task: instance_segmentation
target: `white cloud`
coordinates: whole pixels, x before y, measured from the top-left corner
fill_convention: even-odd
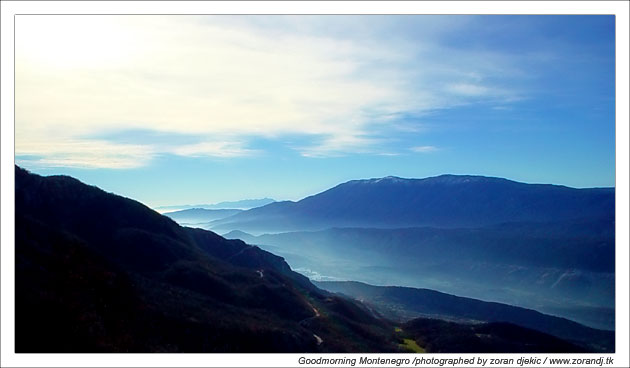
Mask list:
[[[209,156],[216,157],[234,157],[247,156],[256,153],[256,151],[244,148],[242,145],[237,142],[205,142],[197,144],[177,146],[172,151],[172,153],[182,156],[197,157]]]
[[[61,142],[39,141],[16,141],[16,155],[31,156],[20,160],[39,166],[59,167],[98,168],[107,168],[126,169],[139,167],[145,165],[154,157],[155,153],[151,147],[139,145],[119,144],[95,140],[70,140]]]
[[[244,148],[239,142],[219,141],[212,142],[208,141],[196,144],[146,144],[142,145],[134,144],[122,144],[92,139],[85,139],[81,140],[74,140],[26,141],[16,142],[16,154],[25,157],[19,159],[33,165],[53,167],[129,169],[140,167],[147,164],[158,155],[166,153],[189,157],[211,157],[222,158],[248,156],[257,151]]]
[[[430,153],[439,150],[437,147],[429,145],[424,145],[426,146],[416,146],[411,148],[411,151],[419,153]]]
[[[459,83],[453,84],[448,86],[446,89],[456,94],[467,96],[483,96],[489,94],[489,89],[483,86],[469,83]]]
[[[370,126],[392,124],[386,117],[398,114],[418,114],[470,102],[479,97],[508,98],[514,94],[485,82],[483,76],[494,70],[507,70],[504,60],[494,55],[447,50],[435,43],[443,27],[445,32],[457,27],[447,18],[433,18],[425,38],[419,37],[411,42],[403,37],[383,39],[378,31],[381,24],[392,24],[392,18],[348,17],[214,17],[170,16],[17,16],[16,24],[16,154],[29,154],[22,147],[41,144],[37,151],[47,159],[62,164],[111,167],[115,161],[124,167],[147,164],[146,155],[138,155],[131,148],[100,142],[92,155],[102,155],[103,159],[86,159],[89,151],[69,149],[63,144],[106,131],[141,129],[204,136],[237,136],[233,142],[205,143],[182,147],[150,146],[151,154],[170,153],[192,156],[206,155],[228,157],[252,154],[241,137],[278,137],[289,133],[325,138],[317,145],[296,148],[304,155],[322,157],[353,152],[369,152],[380,139],[368,138]],[[71,158],[72,153],[84,153],[83,158]]]
[[[349,152],[365,154],[381,154],[373,149],[381,143],[382,143],[382,139],[375,138],[357,135],[345,134],[346,135],[339,134],[337,135],[332,135],[327,137],[317,144],[304,147],[296,147],[303,157],[337,157]]]

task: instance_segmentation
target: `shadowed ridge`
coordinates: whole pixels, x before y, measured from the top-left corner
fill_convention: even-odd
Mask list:
[[[363,334],[364,325],[349,335],[334,332],[353,322],[358,316],[345,316],[332,321],[324,303],[327,293],[316,288],[303,276],[293,272],[282,258],[238,240],[228,240],[208,231],[180,227],[173,221],[132,200],[111,194],[64,176],[40,177],[16,166],[16,352],[325,352],[334,347],[342,351],[396,351],[396,345],[388,341],[383,329],[372,335]],[[312,316],[314,302],[323,313],[315,331],[322,342],[313,336],[315,328],[298,323]]]

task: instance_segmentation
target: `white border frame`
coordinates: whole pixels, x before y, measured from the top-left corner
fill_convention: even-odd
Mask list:
[[[305,1],[301,2],[277,1],[210,2],[192,1],[181,2],[163,1],[153,2],[135,1],[125,2],[121,1],[107,2],[42,1],[24,2],[1,1],[1,8],[1,136],[1,241],[1,359],[0,366],[53,366],[57,367],[106,366],[153,366],[157,367],[178,366],[200,367],[205,366],[246,366],[279,367],[298,366],[298,358],[304,354],[14,354],[14,125],[14,109],[13,26],[15,14],[264,14],[612,14],[616,15],[616,201],[616,353],[611,355],[589,355],[584,357],[614,356],[614,366],[630,367],[628,330],[630,325],[628,304],[629,258],[628,214],[629,194],[629,161],[628,64],[629,31],[628,26],[629,3],[625,1],[545,1],[516,2],[486,1],[481,2],[465,1],[428,2],[404,1],[383,2],[379,1],[360,2],[356,1],[328,2]],[[481,356],[485,358],[496,357],[518,357],[517,355],[473,354],[439,354],[438,358]],[[335,354],[328,357],[385,357],[385,354]],[[548,357],[559,358],[576,356],[555,354]],[[416,357],[411,354],[401,354],[396,357]],[[549,355],[534,354],[526,356],[545,357]]]

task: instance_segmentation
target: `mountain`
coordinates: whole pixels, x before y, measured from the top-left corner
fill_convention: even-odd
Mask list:
[[[393,353],[424,348],[428,351],[439,351],[443,348],[435,341],[447,339],[454,347],[466,346],[471,331],[488,337],[492,349],[501,352],[567,352],[595,350],[544,334],[509,325],[500,328],[465,324],[433,325],[437,322],[416,320],[399,327],[363,303],[319,289],[303,276],[294,272],[282,258],[239,240],[229,240],[209,231],[181,226],[135,201],[106,192],[67,176],[42,177],[15,167],[15,348],[17,353],[160,352],[228,352],[232,353],[255,352],[363,352]]]
[[[536,223],[512,223],[476,228],[444,228],[422,227],[391,229],[353,228],[335,228],[318,231],[304,231],[254,236],[240,231],[234,231],[223,235],[227,238],[238,238],[284,257],[294,269],[314,279],[325,280],[354,280],[380,285],[396,285],[435,289],[452,294],[522,306],[569,318],[596,328],[614,329],[615,283],[615,247],[614,224],[606,220],[572,220],[560,222]]]
[[[225,232],[233,230],[240,230],[252,233],[266,233],[302,230],[319,230],[332,227],[362,227],[391,228],[429,226],[446,228],[461,227],[477,227],[509,222],[542,222],[581,219],[614,219],[615,199],[614,188],[595,188],[579,189],[556,185],[521,183],[500,178],[477,176],[444,175],[422,179],[406,179],[394,177],[349,181],[323,192],[295,202],[277,202],[243,212],[230,217],[212,222],[208,227],[213,230]]]
[[[407,321],[420,317],[427,317],[460,322],[505,322],[546,333],[579,344],[585,344],[595,349],[610,352],[614,351],[614,332],[595,329],[587,327],[567,319],[548,315],[532,310],[499,303],[487,302],[469,298],[459,297],[427,289],[387,286],[374,286],[362,283],[346,281],[348,282],[315,282],[317,286],[332,292],[344,294],[368,304],[381,314],[395,320]]]
[[[345,298],[330,295],[314,286],[303,276],[292,271],[283,259],[239,240],[227,240],[209,231],[181,227],[171,220],[132,200],[108,193],[67,176],[40,177],[17,167],[15,173],[16,225],[16,290],[15,299],[16,353],[46,352],[391,352],[401,351],[391,337],[391,326],[361,306]]]
[[[262,198],[260,199],[249,199],[234,201],[227,201],[221,202],[203,207],[210,209],[226,209],[230,208],[241,209],[249,209],[259,207],[275,202],[275,200],[270,198]]]
[[[157,207],[154,209],[162,213],[169,211],[174,211],[178,210],[199,208],[206,209],[237,209],[244,210],[258,207],[266,205],[275,202],[275,200],[270,198],[264,198],[260,199],[249,199],[234,201],[226,201],[213,204],[182,205],[162,206]]]
[[[162,214],[171,218],[181,225],[198,225],[195,227],[198,227],[209,222],[231,216],[243,211],[239,209],[215,209],[193,208],[184,210],[162,213]]]

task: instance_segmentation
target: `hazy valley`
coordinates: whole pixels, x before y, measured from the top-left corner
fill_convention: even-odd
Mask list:
[[[445,175],[439,177],[423,179],[384,178],[352,181],[297,202],[277,202],[206,223],[202,227],[254,244],[284,257],[294,269],[318,280],[355,280],[377,285],[392,285],[429,288],[457,295],[521,306],[572,319],[596,328],[614,329],[614,223],[614,188],[577,189],[560,186],[525,184],[497,178]]]

